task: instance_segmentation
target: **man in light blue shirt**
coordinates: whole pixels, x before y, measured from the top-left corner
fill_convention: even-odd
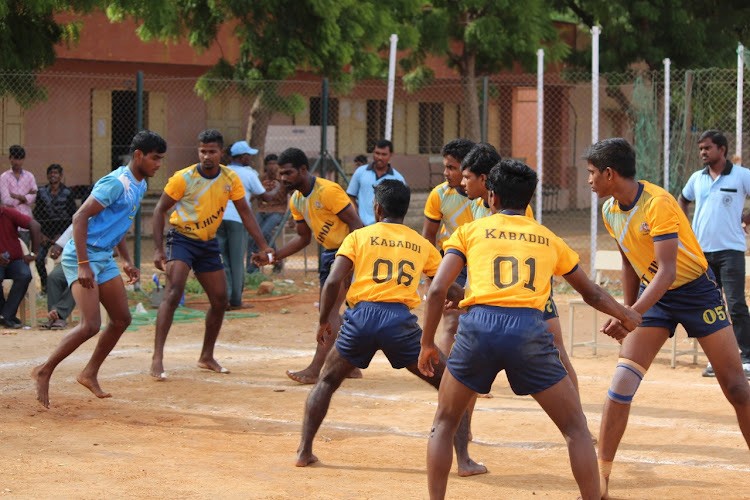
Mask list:
[[[699,151],[705,168],[692,174],[682,191],[678,201],[681,207],[686,213],[691,202],[696,204],[692,224],[693,229],[719,285],[723,289],[740,352],[745,374],[750,380],[750,317],[745,299],[745,278],[746,224],[750,224],[750,214],[743,216],[744,203],[750,192],[750,171],[742,166],[733,164],[727,159],[728,141],[719,130],[707,130],[699,138]],[[703,376],[711,377],[715,376],[710,362],[704,371]]]
[[[373,153],[373,162],[367,165],[363,165],[356,169],[346,191],[357,209],[362,222],[366,225],[370,225],[376,223],[374,212],[373,202],[374,198],[374,187],[385,179],[396,179],[406,184],[403,176],[389,164],[393,151],[393,146],[390,140],[381,140],[376,143]]]
[[[252,306],[242,303],[242,294],[244,286],[245,260],[249,236],[242,222],[234,203],[230,200],[227,205],[223,218],[216,235],[222,256],[226,276],[230,310]],[[255,195],[266,201],[272,200],[277,191],[267,192],[259,178],[258,173],[251,167],[251,157],[259,152],[250,146],[246,141],[238,141],[233,144],[229,150],[233,161],[227,166],[236,172],[244,187],[246,200],[250,203],[250,195]]]

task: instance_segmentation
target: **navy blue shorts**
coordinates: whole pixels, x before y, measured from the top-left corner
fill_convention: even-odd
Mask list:
[[[716,282],[713,272],[710,268],[705,273],[695,280],[675,289],[667,291],[660,300],[645,313],[642,318],[642,327],[655,327],[666,328],[672,338],[678,324],[682,324],[689,337],[700,338],[708,335],[730,325],[721,291]],[[641,284],[639,294],[643,293],[645,285]]]
[[[406,305],[399,303],[360,302],[356,306],[345,311],[342,326],[335,344],[340,355],[355,366],[363,369],[367,368],[376,352],[381,349],[395,369],[399,369],[416,363],[419,355],[422,331],[417,322],[417,318]]]
[[[458,331],[447,364],[450,373],[460,382],[470,389],[480,394],[489,393],[498,373],[504,369],[514,394],[521,395],[535,394],[555,385],[567,375],[553,342],[553,336],[548,330],[540,310],[528,308],[511,308],[482,305],[470,307],[469,312],[459,317]]]
[[[172,228],[167,234],[166,245],[166,257],[167,261],[176,260],[182,261],[192,268],[195,273],[211,272],[225,269],[224,268],[218,243],[215,238],[206,241],[191,239],[179,233]]]
[[[330,272],[331,267],[335,259],[337,248],[332,250],[323,250],[320,255],[319,270],[319,282],[321,289],[324,284]]]
[[[551,292],[550,295],[545,305],[543,312],[543,319],[546,321],[554,318],[558,318],[559,314],[552,296]]]

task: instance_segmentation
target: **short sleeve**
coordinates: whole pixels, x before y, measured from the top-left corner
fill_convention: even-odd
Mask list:
[[[247,178],[247,185],[249,192],[253,195],[262,195],[267,191],[260,180],[259,176],[253,171],[248,171],[246,176]]]
[[[125,187],[119,177],[112,175],[107,175],[98,181],[92,190],[91,194],[103,207],[108,207],[123,195]]]
[[[182,173],[178,172],[170,177],[167,183],[164,188],[164,192],[174,200],[181,200],[184,194],[186,186],[186,182],[184,178]]]
[[[353,262],[356,262],[356,250],[358,246],[356,241],[357,237],[356,235],[356,231],[348,234],[344,239],[336,253],[337,256],[341,255],[347,258]]]
[[[304,216],[298,209],[296,205],[296,201],[301,196],[298,190],[289,198],[289,208],[292,216],[295,221],[300,221],[304,220]]]
[[[567,274],[574,270],[580,261],[579,255],[567,245],[563,239],[555,236],[553,240],[558,254],[558,257],[554,272],[555,275],[560,276]]]
[[[680,218],[677,211],[681,210],[678,205],[671,196],[656,196],[649,204],[646,213],[647,221],[650,227],[650,234],[653,238],[670,234],[677,234],[679,230],[679,222]]]
[[[745,192],[745,197],[750,196],[750,171],[745,167],[740,165],[736,165],[735,168],[739,168],[742,175],[742,185]]]
[[[686,184],[682,190],[681,194],[684,199],[692,203],[695,199],[695,191],[696,173],[692,174]],[[700,172],[697,173],[700,174]]]
[[[227,169],[230,173],[230,178],[232,178],[232,182],[230,194],[230,200],[235,201],[245,197],[245,189],[239,176],[233,171]]]
[[[465,229],[470,224],[464,224],[457,229],[447,240],[443,245],[443,250],[445,254],[450,250],[456,250],[466,257],[466,248]]]
[[[437,250],[435,246],[430,244],[425,240],[426,245],[428,253],[427,260],[423,269],[423,273],[429,277],[434,277],[441,262],[442,258],[439,251]]]
[[[440,198],[437,189],[439,188],[434,188],[429,194],[425,204],[424,213],[425,217],[435,221],[439,221],[442,220],[442,213],[440,209]]]
[[[32,218],[11,207],[7,207],[3,207],[4,215],[9,217],[13,222],[17,226],[22,228],[29,229]]]
[[[351,204],[350,200],[346,192],[338,184],[332,184],[325,188],[324,187],[324,192],[321,192],[320,198],[323,202],[325,207],[334,214],[338,214],[348,206]]]
[[[357,197],[359,192],[360,184],[360,180],[362,169],[364,167],[358,167],[355,171],[350,180],[349,184],[347,188],[346,193],[351,196]]]

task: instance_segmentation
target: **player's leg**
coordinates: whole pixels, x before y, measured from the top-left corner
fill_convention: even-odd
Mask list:
[[[587,424],[581,405],[577,389],[573,386],[571,378],[567,376],[554,385],[542,391],[532,395],[553,421],[565,438],[567,445],[572,472],[580,490],[582,499],[600,499],[600,487],[598,477],[596,455]]]
[[[438,394],[438,405],[429,437],[427,455],[428,487],[431,500],[445,498],[447,483],[453,459],[452,444],[460,422],[465,416],[469,403],[476,393],[454,378],[449,371],[445,370],[441,382]]]
[[[87,388],[99,398],[111,397],[111,394],[102,390],[98,382],[98,373],[101,366],[131,322],[132,318],[128,306],[127,296],[123,282],[118,270],[117,276],[99,285],[99,292],[100,300],[109,316],[109,321],[100,335],[96,346],[88,363],[77,377],[77,381]]]
[[[642,379],[656,355],[664,343],[669,337],[669,332],[666,328],[658,327],[640,327],[629,333],[623,342],[618,363],[615,369],[613,377],[603,410],[599,436],[599,443],[600,477],[602,497],[606,497],[608,492],[608,484],[612,463],[621,440],[626,428],[632,399]]]
[[[150,372],[151,376],[159,380],[166,379],[166,374],[163,365],[164,346],[173,321],[174,313],[184,293],[185,284],[191,268],[186,262],[179,260],[169,260],[166,265],[166,282],[163,299],[158,308],[155,330],[155,343]]]
[[[577,393],[579,390],[578,379],[577,374],[571,362],[564,345],[561,324],[558,316],[555,316],[546,320],[548,330],[552,333],[555,347],[557,348],[560,354],[560,359],[567,372]]]
[[[209,308],[206,314],[204,340],[200,356],[198,362],[199,367],[211,370],[220,373],[230,373],[227,369],[222,367],[214,358],[214,350],[216,341],[218,337],[228,301],[226,289],[225,275],[223,269],[205,272],[196,272],[196,277],[206,293],[209,300]]]
[[[333,393],[339,388],[342,382],[355,367],[354,365],[340,355],[336,348],[329,351],[323,370],[317,382],[312,389],[306,400],[301,439],[297,452],[296,466],[303,467],[319,460],[312,452],[314,438],[328,410]]]
[[[750,315],[745,296],[745,259],[744,252],[731,250],[719,252],[721,261],[720,271],[721,275],[720,280],[726,297],[727,307],[733,326],[734,333],[739,347],[741,359],[746,377],[750,375]]]
[[[709,335],[697,339],[714,369],[718,381],[726,398],[732,405],[735,411],[741,431],[748,447],[750,447],[750,387],[743,371],[736,340],[731,325]]]
[[[237,308],[242,306],[242,293],[244,288],[245,262],[248,234],[242,223],[227,221],[228,248],[229,260],[224,262],[228,264],[228,275],[229,304],[230,308]]]
[[[92,289],[83,288],[76,280],[70,287],[81,312],[81,321],[64,336],[45,362],[33,369],[32,376],[36,385],[37,400],[42,403],[45,407],[49,407],[49,381],[54,370],[61,361],[65,359],[87,340],[97,334],[101,325],[101,320],[99,306],[99,288],[96,284]]]

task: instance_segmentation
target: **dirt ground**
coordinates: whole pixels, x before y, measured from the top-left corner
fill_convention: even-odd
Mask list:
[[[201,322],[175,324],[168,340],[164,363],[170,378],[157,383],[148,376],[154,329],[150,326],[127,332],[103,367],[99,381],[114,397],[100,401],[74,380],[95,344],[91,340],[58,367],[51,382],[49,411],[37,404],[29,374],[33,366],[43,361],[65,332],[37,330],[0,331],[0,464],[0,496],[23,498],[427,498],[425,460],[427,434],[436,406],[436,391],[407,372],[392,370],[380,353],[360,380],[347,380],[336,395],[314,445],[320,462],[306,468],[293,467],[304,402],[310,387],[298,385],[285,376],[285,370],[306,367],[314,347],[316,287],[290,298],[255,303],[256,318],[227,318],[217,345],[217,358],[233,372],[226,376],[195,368],[202,338]],[[714,379],[701,378],[704,357],[694,366],[690,357],[679,357],[676,369],[670,369],[668,353],[660,354],[640,388],[612,476],[610,493],[616,498],[750,498],[750,457],[731,410]],[[563,439],[532,398],[513,396],[502,373],[493,385],[493,399],[479,399],[474,417],[472,456],[489,467],[489,474],[464,479],[451,474],[447,493],[454,498],[577,498]],[[577,347],[572,358],[580,379],[582,402],[592,430],[597,435],[602,406],[617,355],[615,349],[600,349],[595,357],[589,347]],[[590,309],[577,308],[577,340],[590,337]],[[562,323],[567,330],[567,295],[558,297]]]

